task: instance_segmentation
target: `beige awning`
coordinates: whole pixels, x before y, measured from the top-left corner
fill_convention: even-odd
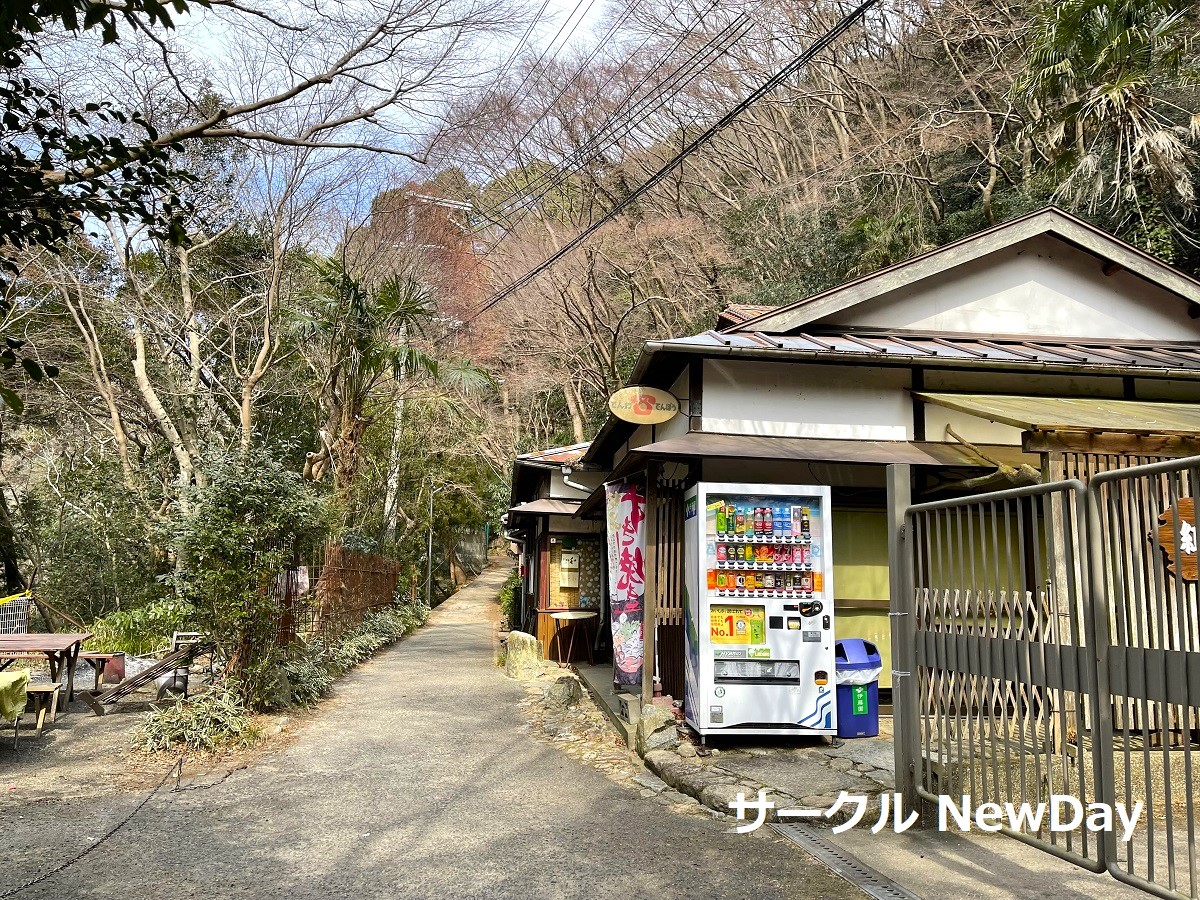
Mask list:
[[[1143,435],[1200,435],[1200,404],[1171,403],[1097,398],[1079,398],[919,392],[913,392],[913,396],[926,402],[981,418],[1029,431],[1113,432]]]

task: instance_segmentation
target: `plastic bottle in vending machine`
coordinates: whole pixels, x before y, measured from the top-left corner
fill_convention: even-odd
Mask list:
[[[811,527],[810,511],[809,507],[801,507],[801,533],[804,535],[809,535]]]
[[[738,590],[744,590],[746,587],[746,576],[742,573],[737,573],[735,577],[735,588]]]
[[[790,533],[792,538],[797,538],[802,534],[801,525],[801,507],[792,505],[791,510]]]
[[[727,545],[719,543],[716,548],[716,557],[718,561],[723,562],[727,561],[728,555]]]
[[[724,535],[726,532],[726,508],[724,503],[721,501],[717,507],[715,519],[716,531],[717,535]]]
[[[800,591],[807,594],[811,594],[813,591],[813,577],[811,572],[802,572],[800,575]]]
[[[772,507],[763,507],[763,532],[766,536],[772,534],[774,530],[773,519],[773,512]]]
[[[739,504],[736,508],[735,519],[735,533],[742,536],[746,531],[746,524],[745,507]]]
[[[773,532],[775,537],[782,537],[785,533],[785,518],[782,506],[775,506],[773,512]]]
[[[758,535],[762,533],[762,526],[763,522],[762,515],[762,507],[754,507],[753,512],[753,534]]]
[[[718,585],[717,574],[717,570],[713,569],[709,569],[707,575],[707,585],[709,590],[716,590]]]

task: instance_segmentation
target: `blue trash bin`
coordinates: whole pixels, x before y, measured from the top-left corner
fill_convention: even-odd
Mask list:
[[[878,673],[882,666],[881,656],[876,645],[863,639],[843,639],[835,642],[835,668],[839,676],[843,673],[876,671],[874,677],[866,684],[842,684],[840,676],[836,687],[837,701],[837,736],[843,738],[870,737],[879,735]]]

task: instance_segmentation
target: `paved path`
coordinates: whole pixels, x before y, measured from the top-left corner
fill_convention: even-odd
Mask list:
[[[273,753],[211,788],[156,797],[104,848],[18,897],[54,898],[119,897],[123,900],[244,897],[267,898],[575,898],[850,898],[863,896],[798,850],[765,831],[750,836],[728,833],[726,824],[671,812],[528,736],[516,703],[525,693],[493,666],[492,625],[495,592],[507,570],[494,567],[436,611],[430,625],[352,673],[289,748]],[[78,851],[135,805],[137,796],[124,796],[92,802],[37,803],[0,813],[0,893]]]

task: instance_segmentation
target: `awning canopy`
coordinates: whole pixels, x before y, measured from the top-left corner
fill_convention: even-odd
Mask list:
[[[1195,436],[1200,434],[1200,404],[1171,403],[1099,398],[1078,398],[918,392],[913,392],[914,397],[939,406],[1029,431],[1116,432],[1143,435],[1176,435]]]
[[[997,462],[1016,466],[1031,461],[1036,464],[1037,456],[1024,454],[1017,446],[985,445],[978,447],[988,458],[982,458],[966,446],[951,443],[797,438],[693,432],[679,437],[663,440],[631,450],[630,455],[663,459],[712,458],[831,462],[872,464],[907,464],[925,466],[994,467]]]
[[[539,499],[514,506],[509,510],[509,514],[526,515],[564,515],[569,516],[573,515],[579,507],[581,501],[574,501],[551,499]]]

